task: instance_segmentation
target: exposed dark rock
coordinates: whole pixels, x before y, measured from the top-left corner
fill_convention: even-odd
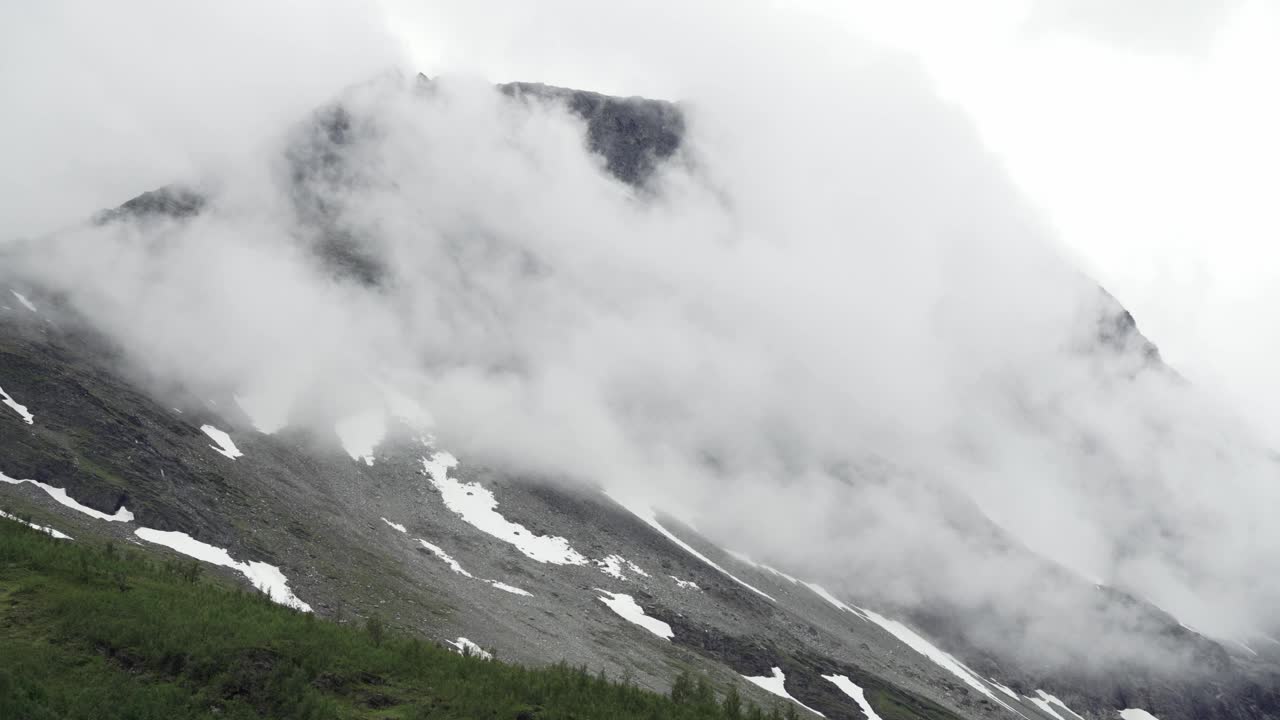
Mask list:
[[[605,158],[607,169],[621,181],[639,187],[648,179],[658,164],[674,155],[679,148],[685,132],[684,116],[674,103],[637,97],[621,98],[534,83],[515,82],[499,86],[503,92],[515,98],[528,97],[563,102],[570,111],[586,120],[589,148]]]
[[[207,201],[205,197],[191,189],[182,186],[170,185],[138,196],[113,209],[100,212],[94,218],[94,222],[101,224],[126,219],[143,220],[165,218],[180,219],[192,217],[199,214],[204,208]]]

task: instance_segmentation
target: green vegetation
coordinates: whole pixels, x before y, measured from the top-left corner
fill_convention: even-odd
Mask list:
[[[720,701],[708,681],[686,674],[678,678],[669,697],[563,664],[535,669],[461,655],[419,639],[399,635],[375,617],[358,627],[335,624],[273,604],[262,595],[233,588],[204,577],[197,563],[157,562],[138,550],[57,540],[13,522],[0,519],[0,718],[19,720],[234,718],[428,718],[541,720],[598,718],[748,720],[782,717],[776,708],[769,715],[742,700],[734,688]]]

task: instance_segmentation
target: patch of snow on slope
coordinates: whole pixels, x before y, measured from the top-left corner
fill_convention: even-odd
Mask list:
[[[1127,709],[1119,711],[1120,717],[1124,720],[1159,720],[1155,716],[1144,710],[1140,709]]]
[[[26,297],[23,294],[11,289],[11,294],[25,307],[32,312],[38,312],[37,307]]]
[[[465,521],[484,532],[513,545],[525,555],[539,562],[566,565],[587,565],[589,560],[572,548],[566,538],[555,536],[537,536],[520,524],[510,522],[495,510],[498,504],[492,493],[478,483],[462,483],[448,475],[449,470],[456,466],[457,459],[445,452],[437,452],[429,459],[423,458],[424,467],[432,483],[440,493],[446,506]]]
[[[67,493],[65,489],[53,487],[44,483],[32,480],[17,480],[0,473],[0,482],[16,485],[26,483],[33,484],[44,491],[57,502],[71,509],[99,520],[118,522],[131,522],[135,516],[126,508],[122,506],[115,513],[110,515],[83,505],[71,498]]]
[[[362,460],[371,467],[374,462],[373,452],[378,443],[382,441],[386,433],[386,415],[380,410],[371,410],[347,418],[336,423],[335,430],[345,451],[355,460]]]
[[[622,565],[620,557],[616,555],[611,555],[601,560],[597,560],[593,561],[601,570],[605,574],[621,580],[626,580],[625,576],[622,571]]]
[[[407,533],[407,529],[404,525],[393,522],[382,516],[381,520],[389,526],[394,529],[401,533]]]
[[[1057,713],[1053,708],[1051,703],[1044,699],[1039,698],[1035,698],[1028,696],[1027,699],[1031,701],[1036,707],[1046,714],[1058,720],[1066,720],[1063,716]],[[1042,693],[1042,691],[1037,691],[1038,693]]]
[[[901,641],[954,675],[998,704],[1013,712],[1018,712],[999,698],[989,689],[965,666],[949,654],[934,645],[922,636],[901,623],[887,618],[873,611],[861,609],[868,619],[881,627]]]
[[[1042,709],[1048,714],[1061,718],[1061,720],[1067,720],[1067,718],[1060,716],[1049,707],[1054,705],[1069,714],[1081,720],[1085,720],[1084,717],[1070,709],[1062,700],[1042,690],[1036,690],[1039,699],[1030,698],[1032,702]]]
[[[275,602],[305,612],[311,612],[310,606],[295,596],[288,587],[288,580],[278,568],[263,562],[239,562],[233,559],[227,550],[196,540],[185,533],[174,531],[161,531],[143,527],[135,530],[136,535],[146,541],[168,547],[183,555],[212,564],[234,569],[244,575],[256,588],[265,593]]]
[[[804,584],[812,591],[820,597],[839,609],[850,612],[864,621],[868,620],[867,616],[859,609],[849,605],[841,601],[824,588],[818,584],[805,582]]]
[[[0,510],[0,517],[18,522],[31,528],[45,533],[57,539],[64,539],[71,540],[71,537],[53,528],[40,525],[26,521],[4,511]]]
[[[993,679],[988,679],[993,686],[1014,700],[1019,700],[1019,695],[1010,688],[1001,684]]]
[[[645,577],[649,577],[649,574],[634,563],[617,554],[613,554],[602,559],[593,561],[601,570],[605,574],[609,575],[620,580],[627,580],[626,576],[624,572],[624,566],[633,573]]]
[[[630,595],[610,592],[596,587],[596,591],[605,595],[597,598],[618,615],[660,637],[669,640],[675,635],[669,624],[646,615],[642,607]]]
[[[19,403],[0,387],[0,401],[15,411],[29,425],[34,424],[34,416],[29,412],[27,407]]]
[[[824,675],[823,678],[833,683],[843,692],[855,701],[865,715],[867,720],[883,720],[875,711],[867,700],[863,689],[844,676],[836,675]]]
[[[454,572],[468,578],[478,579],[466,570],[453,558],[440,547],[421,539],[416,541],[434,554],[450,567]],[[479,579],[493,587],[513,594],[532,597],[531,593],[522,589],[496,580]],[[391,524],[383,518],[384,522]],[[392,524],[393,527],[400,528]]]
[[[418,538],[418,542],[425,548],[429,550],[433,553],[449,566],[454,572],[469,578],[475,577],[463,568],[457,561],[439,547],[424,540]]]
[[[785,676],[781,668],[776,666],[771,669],[772,675],[768,677],[756,677],[742,676],[748,681],[777,696],[784,698],[821,717],[826,717],[823,714],[804,705],[790,695],[785,688]]]
[[[486,580],[485,581],[495,588],[501,590],[514,594],[523,596],[532,597],[532,593],[517,587],[495,580]]]
[[[859,610],[841,601],[820,585],[803,581],[767,565],[757,562],[745,554],[731,551],[727,551],[732,556],[744,563],[782,578],[793,584],[803,585],[823,599],[837,608],[849,612],[862,619],[867,620],[866,616]]]
[[[233,442],[228,434],[211,425],[206,424],[200,428],[203,432],[217,443],[217,446],[211,445],[209,446],[220,454],[230,459],[235,459],[243,456]]]
[[[650,526],[682,549],[747,589],[775,603],[776,601],[773,597],[738,578],[721,566],[702,554],[669,531],[659,523],[651,507],[622,501],[618,498],[610,495],[613,500]]]
[[[676,583],[679,588],[684,589],[700,590],[699,586],[695,582],[683,580],[673,575],[671,577]]]
[[[288,579],[278,567],[259,561],[252,561],[247,563],[242,563],[241,572],[250,580],[253,585],[266,593],[274,602],[305,612],[311,612],[311,607],[294,595],[288,586]]]
[[[793,584],[800,584],[799,580],[787,574],[761,563],[756,561],[745,553],[731,550],[726,550],[725,552],[740,562],[753,567],[767,572],[788,581]]]
[[[487,660],[492,660],[492,654],[482,649],[479,645],[464,637],[460,637],[455,641],[446,641],[451,645],[461,654],[481,658]]]

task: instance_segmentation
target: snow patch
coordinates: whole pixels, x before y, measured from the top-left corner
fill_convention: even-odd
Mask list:
[[[444,562],[456,573],[468,578],[478,579],[468,571],[463,568],[460,564],[440,547],[421,539],[417,539],[417,542],[437,556]],[[532,597],[531,593],[522,589],[496,580],[480,579],[495,588],[513,594]],[[384,517],[383,521],[404,532],[400,527],[390,523]]]
[[[455,650],[461,654],[481,658],[487,660],[492,660],[492,654],[482,649],[479,645],[464,637],[460,637],[455,641],[445,641],[456,649]]]
[[[556,536],[537,536],[520,524],[510,522],[495,509],[498,504],[492,492],[477,483],[463,483],[448,476],[449,470],[457,465],[457,459],[445,452],[437,452],[429,459],[423,458],[424,467],[432,483],[440,493],[446,506],[465,521],[484,532],[513,545],[528,557],[539,562],[563,565],[588,565],[588,559],[573,549],[565,538]]]
[[[424,540],[418,538],[418,542],[425,548],[429,550],[433,553],[449,566],[454,572],[469,578],[475,577],[463,568],[457,561],[439,547]]]
[[[344,449],[352,459],[364,461],[367,465],[372,466],[374,462],[373,452],[377,444],[381,442],[386,433],[386,414],[379,410],[371,410],[344,419],[335,424],[335,430]]]
[[[779,577],[793,584],[801,584],[798,579],[769,566],[756,561],[744,553],[729,550],[725,552],[740,562],[755,568],[769,573]]]
[[[167,547],[179,553],[204,562],[233,569],[244,575],[256,588],[265,593],[275,602],[305,612],[311,612],[310,606],[298,598],[289,590],[287,577],[276,567],[263,562],[239,562],[234,560],[227,550],[196,540],[186,533],[174,531],[162,531],[141,527],[135,530],[136,535],[146,541]]]
[[[1035,705],[1040,708],[1046,713],[1062,720],[1068,720],[1067,718],[1054,711],[1051,706],[1056,706],[1067,713],[1081,720],[1085,720],[1085,718],[1072,710],[1060,699],[1042,690],[1037,690],[1038,699],[1034,698],[1030,698]]]
[[[1063,716],[1057,713],[1053,708],[1051,703],[1044,699],[1039,698],[1035,698],[1028,696],[1027,699],[1044,713],[1058,720],[1066,720]],[[1037,691],[1038,693],[1042,693],[1042,691]]]
[[[776,666],[771,669],[772,675],[768,677],[754,677],[742,676],[748,681],[775,695],[788,700],[821,717],[826,717],[823,714],[804,705],[790,695],[785,688],[785,676],[781,668]]]
[[[602,559],[593,561],[601,570],[605,574],[620,580],[627,580],[624,567],[632,573],[645,577],[650,577],[648,573],[632,562],[617,554],[613,554]]]
[[[727,551],[732,556],[744,563],[782,578],[793,584],[797,584],[805,586],[824,600],[841,610],[847,611],[862,619],[867,620],[862,611],[841,601],[820,585],[800,580],[774,568],[755,561],[745,554],[731,551]]]
[[[677,577],[672,575],[670,579],[674,580],[678,587],[682,589],[687,589],[700,590],[699,586],[695,582],[683,580]]]
[[[855,701],[868,720],[883,720],[875,711],[867,700],[863,689],[844,676],[836,675],[824,675],[823,678],[833,683],[843,692]]]
[[[881,627],[905,644],[951,673],[998,704],[1013,712],[1018,713],[1015,709],[1000,699],[989,689],[966,667],[952,656],[934,645],[926,639],[900,622],[889,619],[870,610],[861,609],[867,619]]]
[[[235,459],[243,456],[227,433],[211,425],[205,424],[200,429],[218,445],[210,445],[210,447],[220,454],[230,459]]]
[[[1001,684],[993,679],[988,679],[989,682],[996,688],[1014,700],[1019,700],[1019,695],[1010,688]]]
[[[804,584],[812,591],[820,597],[839,609],[849,612],[867,622],[868,619],[865,613],[859,609],[849,605],[841,601],[824,588],[818,584],[805,582]]]
[[[71,537],[53,528],[40,525],[26,521],[4,511],[0,510],[0,518],[9,519],[27,526],[31,528],[45,533],[57,539],[64,539],[71,540]]]
[[[622,565],[619,556],[612,555],[600,560],[593,561],[601,570],[605,574],[621,580],[626,580],[625,576],[622,571]]]
[[[532,593],[517,587],[495,580],[486,580],[485,581],[495,588],[501,590],[514,594],[523,596],[532,597]]]
[[[738,578],[721,566],[702,554],[669,531],[659,523],[651,507],[623,501],[616,497],[609,495],[614,501],[645,522],[665,537],[687,552],[747,589],[775,603],[776,601],[773,597]]]
[[[605,595],[597,598],[618,615],[631,622],[666,640],[670,640],[674,635],[673,631],[669,624],[646,615],[642,607],[630,595],[610,592],[596,587],[596,591]]]
[[[25,422],[30,425],[34,424],[34,416],[29,412],[27,407],[19,403],[0,387],[0,402],[9,407],[22,417]]]
[[[404,525],[393,522],[382,516],[381,520],[389,526],[394,529],[401,533],[407,533],[407,529]]]
[[[32,312],[38,312],[37,308],[29,299],[19,292],[11,289],[10,292],[22,305]]]
[[[115,513],[110,515],[83,505],[71,498],[65,489],[53,487],[44,483],[32,480],[17,480],[0,473],[0,482],[16,485],[26,483],[33,484],[44,491],[57,502],[71,509],[99,520],[118,522],[130,522],[134,519],[134,515],[122,505]]]
[[[1123,720],[1159,720],[1155,716],[1144,710],[1140,709],[1126,709],[1118,711],[1120,716]]]

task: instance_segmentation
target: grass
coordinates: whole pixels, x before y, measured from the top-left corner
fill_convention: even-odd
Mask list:
[[[200,564],[157,561],[142,552],[113,545],[57,540],[14,522],[0,519],[0,718],[26,720],[221,718],[350,718],[567,720],[596,718],[758,720],[782,715],[742,702],[733,688],[721,700],[704,678],[678,677],[671,695],[663,695],[567,665],[528,667],[464,656],[417,638],[396,634],[376,619],[359,628],[332,623],[276,605],[257,593],[230,587],[202,574]]]

